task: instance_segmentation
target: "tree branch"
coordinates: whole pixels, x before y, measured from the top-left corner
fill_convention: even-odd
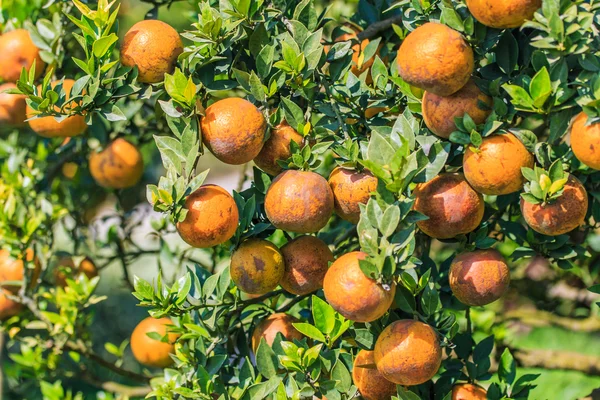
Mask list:
[[[389,29],[393,24],[400,24],[402,21],[402,15],[398,15],[372,24],[364,30],[358,33],[357,37],[361,41],[365,39],[370,39],[378,35],[382,31]]]

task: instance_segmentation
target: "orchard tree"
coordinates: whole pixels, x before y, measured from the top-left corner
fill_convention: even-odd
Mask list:
[[[115,0],[0,0],[0,160],[0,314],[4,335],[4,378],[14,398],[77,399],[85,397],[80,385],[96,388],[99,398],[222,399],[528,399],[539,375],[518,373],[517,365],[553,368],[542,358],[515,352],[504,330],[483,322],[486,306],[502,298],[510,287],[511,273],[529,260],[543,260],[551,272],[585,290],[600,294],[598,258],[590,242],[600,219],[600,3],[588,0],[360,0],[345,17],[339,15],[339,3],[313,0],[144,0],[152,9],[126,32],[118,26],[128,12]],[[123,283],[148,314],[122,343],[112,343],[94,333],[98,323],[114,327],[115,319],[94,322],[96,310],[105,297],[95,293],[104,267],[120,264]],[[239,189],[232,192],[209,182],[223,164],[243,165]],[[130,266],[148,256],[159,269],[151,281],[132,275]],[[187,2],[183,32],[157,19]],[[109,195],[116,200],[115,213],[99,222],[92,209]],[[150,221],[155,248],[144,247],[135,234]],[[588,372],[581,360],[563,359],[551,365]],[[597,322],[598,309],[591,300],[576,314]],[[199,167],[199,160],[210,152],[217,159],[211,171]],[[136,204],[149,201],[155,213],[144,213]],[[131,352],[144,369],[132,367],[126,358]]]

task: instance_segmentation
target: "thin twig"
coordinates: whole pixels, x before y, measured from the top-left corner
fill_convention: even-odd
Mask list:
[[[378,35],[380,32],[388,29],[394,24],[398,25],[398,24],[402,23],[402,15],[399,15],[380,21],[370,25],[369,27],[362,31],[358,33],[357,37],[361,41],[366,39],[370,39]]]

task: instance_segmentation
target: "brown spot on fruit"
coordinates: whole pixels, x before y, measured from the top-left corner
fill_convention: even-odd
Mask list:
[[[352,373],[353,382],[357,387],[362,398],[366,400],[389,400],[397,394],[396,384],[387,380],[377,369],[375,362],[373,351],[364,350],[360,350],[355,358]]]
[[[367,204],[371,193],[377,189],[378,181],[367,169],[362,172],[336,167],[332,172],[329,178],[329,182],[334,198],[334,205],[336,214],[343,219],[356,224],[360,221],[360,209],[359,204]]]
[[[0,79],[11,83],[16,82],[19,78],[24,67],[27,71],[32,67],[34,60],[36,64],[35,79],[39,78],[44,71],[46,65],[39,55],[39,50],[32,41],[29,32],[24,29],[17,29],[0,35],[0,53],[3,57],[0,57]]]
[[[331,266],[324,277],[323,288],[327,302],[338,312],[346,318],[356,322],[371,322],[383,316],[389,309],[394,299],[396,284],[392,283],[390,290],[386,290],[374,280],[364,274],[359,265],[359,261],[366,258],[368,254],[361,252],[352,252],[339,257]]]
[[[271,347],[276,337],[277,333],[281,333],[287,341],[300,340],[304,337],[301,333],[294,328],[292,324],[298,322],[297,319],[284,313],[275,313],[261,321],[256,327],[253,332],[251,340],[251,345],[253,351],[255,354],[262,338],[264,338],[267,344]]]
[[[505,195],[521,190],[525,181],[521,171],[523,167],[533,168],[534,164],[533,156],[516,136],[510,133],[495,135],[484,138],[478,152],[469,147],[466,149],[463,161],[464,176],[472,187],[480,193],[490,195]]]
[[[437,372],[441,364],[442,352],[437,335],[431,326],[418,321],[410,320],[400,320],[392,323],[386,327],[377,339],[374,350],[375,363],[379,372],[388,380],[397,384],[411,386],[423,383],[431,379]]]
[[[241,98],[227,98],[216,102],[207,108],[201,122],[202,136],[203,142],[215,156],[221,161],[228,164],[237,165],[246,163],[257,157],[263,147],[267,124],[266,120],[258,108],[248,101]]]
[[[401,77],[407,82],[412,85],[440,96],[448,96],[460,90],[469,80],[474,68],[473,51],[460,33],[442,24],[430,22],[417,28],[406,37],[402,43],[398,52],[397,61]]]
[[[588,118],[586,113],[582,112],[575,118],[571,128],[570,142],[573,152],[579,161],[591,168],[596,170],[600,170],[600,151],[596,152],[596,148],[600,149],[600,123],[596,123],[586,126]]]
[[[491,113],[492,99],[481,91],[477,86],[473,80],[469,80],[466,85],[455,93],[445,97],[437,95],[428,91],[424,93],[422,101],[422,107],[423,119],[428,128],[436,135],[443,138],[448,139],[451,133],[457,130],[454,120],[456,118],[461,118],[467,113],[477,125],[484,123],[486,119]],[[486,104],[489,108],[483,108]]]
[[[450,286],[455,297],[465,305],[474,306],[482,306],[493,302],[499,299],[507,291],[510,281],[510,272],[509,268],[501,254],[498,251],[491,249],[462,253],[453,259],[449,274],[449,280]]]
[[[239,215],[237,206],[232,196],[224,189],[216,185],[203,185],[186,198],[185,207],[188,211],[186,217],[183,222],[178,222],[176,226],[181,238],[190,245],[197,248],[206,248],[215,246],[223,243],[227,241],[234,235],[238,225]]]
[[[72,137],[80,135],[86,131],[87,127],[84,116],[80,115],[73,115],[59,122],[53,116],[49,116],[33,119],[28,122],[31,129],[40,136],[48,138],[63,137]],[[71,96],[71,90],[75,82],[73,79],[65,79],[63,83],[63,88],[65,92],[67,101]],[[33,118],[35,111],[31,107],[27,106],[26,110],[27,118]],[[63,108],[68,111],[76,105],[68,103]],[[55,88],[59,81],[51,82],[51,87]],[[60,111],[59,107],[55,106],[56,112]]]
[[[267,293],[276,288],[284,273],[284,262],[283,257],[277,246],[266,240],[253,238],[245,241],[234,252],[231,257],[230,272],[231,278],[238,288],[245,293],[262,295]]]
[[[452,395],[451,400],[487,400],[487,393],[485,389],[477,385],[464,383],[466,384],[458,384],[453,386],[452,391]]]
[[[500,29],[520,27],[525,21],[533,18],[535,11],[539,9],[542,4],[542,0],[505,0],[501,1],[493,0],[466,0],[467,6],[473,17],[483,24],[490,27]]]
[[[26,113],[26,96],[22,95],[3,93],[2,92],[12,89],[16,89],[16,85],[11,83],[0,84],[0,126],[8,125],[7,126],[21,127],[25,125]]]
[[[534,230],[544,235],[555,236],[567,233],[583,224],[588,208],[588,202],[587,193],[584,187],[579,180],[572,175],[569,175],[569,179],[564,188],[563,194],[550,204],[530,204],[521,198],[521,212],[527,224]]]
[[[276,177],[269,188],[265,198],[265,210],[268,218],[276,228],[297,233],[313,233],[318,231],[326,225],[334,209],[334,203],[333,194],[326,180],[316,173],[308,171],[287,170]]]
[[[56,284],[63,287],[67,287],[67,279],[71,279],[77,281],[80,275],[84,274],[88,280],[98,276],[98,271],[93,261],[87,257],[81,260],[78,266],[76,268],[73,258],[69,257],[63,257],[57,262],[57,267],[54,271],[54,275]]]
[[[302,147],[305,139],[293,128],[284,122],[271,130],[271,134],[269,138],[264,144],[260,152],[254,159],[254,163],[262,170],[271,175],[277,175],[283,170],[276,161],[280,160],[286,160],[291,157],[290,144],[293,141]]]
[[[138,148],[131,143],[121,138],[118,138],[109,144],[105,149],[98,153],[94,152],[90,155],[89,164],[90,172],[95,181],[101,186],[108,188],[121,189],[131,187],[136,185],[142,177],[144,165],[142,155]]]
[[[290,241],[281,248],[281,252],[284,258],[285,270],[283,277],[280,281],[280,285],[287,291],[296,295],[304,295],[315,291],[319,289],[323,286],[323,281],[329,265],[329,262],[333,262],[334,256],[326,243],[314,236],[300,236]]]
[[[429,219],[417,222],[418,227],[429,236],[439,239],[447,239],[471,232],[477,228],[483,217],[485,204],[482,195],[475,191],[468,183],[462,174],[456,173],[443,173],[426,183],[418,185],[414,192],[415,196],[414,209],[429,217]]]
[[[179,335],[172,333],[168,333],[168,343],[151,338],[147,334],[153,332],[157,333],[162,337],[167,336],[168,325],[172,325],[172,321],[168,318],[164,318],[156,319],[152,317],[148,317],[140,322],[133,331],[131,337],[131,349],[136,360],[142,364],[150,367],[165,368],[173,364],[170,354],[174,353],[174,344]]]
[[[135,24],[125,35],[121,49],[121,63],[125,66],[139,68],[138,81],[145,83],[157,83],[163,81],[165,73],[173,73],[179,55],[183,52],[183,45],[180,37],[177,31],[169,25],[161,21],[155,20],[144,20]]]
[[[41,270],[41,266],[37,257],[34,257],[33,249],[26,249],[24,258],[22,254],[19,258],[13,258],[8,250],[2,249],[0,252],[0,283],[12,281],[23,281],[25,274],[25,264],[23,259],[30,265],[33,264],[33,271],[31,276],[30,274],[30,286],[33,286],[39,277]],[[12,286],[4,285],[4,289],[11,291],[16,293],[19,290],[20,286]]]

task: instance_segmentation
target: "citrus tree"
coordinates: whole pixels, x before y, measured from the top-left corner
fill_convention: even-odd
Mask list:
[[[512,347],[510,327],[499,316],[513,308],[513,319],[526,319],[514,298],[527,296],[542,305],[547,294],[522,283],[510,288],[511,275],[521,282],[525,265],[538,265],[556,286],[565,284],[577,297],[559,294],[529,320],[600,329],[594,293],[600,293],[596,231],[600,215],[600,3],[592,0],[404,0],[361,0],[355,4],[310,0],[205,0],[201,1],[145,0],[148,11],[129,29],[119,29],[132,4],[115,1],[1,0],[0,5],[0,160],[0,316],[2,320],[4,389],[16,398],[77,399],[97,395],[99,399],[149,397],[164,399],[531,399],[539,374],[520,372],[516,366],[577,370],[598,375],[598,359],[521,351]],[[99,324],[116,330],[117,320],[96,315],[102,302],[116,294],[117,286],[126,286],[147,315],[124,341],[114,342],[97,333]],[[225,164],[243,166],[236,191],[212,183]],[[118,265],[119,284],[98,293],[106,267]],[[157,265],[149,280],[131,273],[133,264]],[[95,216],[95,206],[108,200],[115,206],[109,215]],[[176,28],[158,19],[158,15],[186,21]],[[210,171],[200,161],[214,155]]]

